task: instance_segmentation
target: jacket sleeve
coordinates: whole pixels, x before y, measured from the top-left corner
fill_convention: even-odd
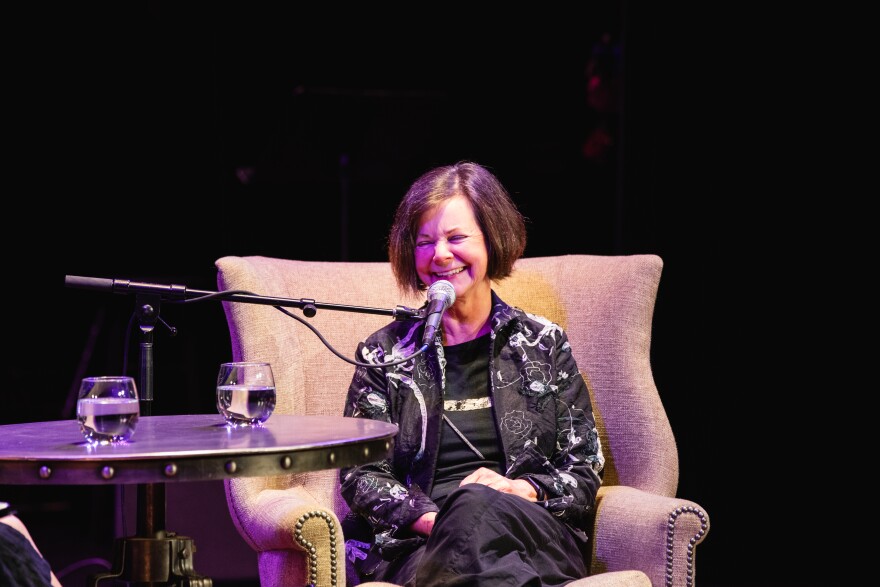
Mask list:
[[[398,529],[405,529],[426,512],[439,510],[435,503],[416,485],[409,486],[394,476],[393,457],[363,465],[340,469],[340,491],[352,512],[359,514],[373,527],[375,533],[393,536]],[[396,424],[392,415],[394,411],[389,381],[395,380],[386,376],[386,369],[362,367],[358,366],[356,370],[348,391],[344,413],[346,417],[368,418]],[[363,343],[358,345],[357,356],[362,360],[377,354]]]
[[[562,520],[578,528],[586,528],[589,513],[594,507],[598,490],[601,484],[604,460],[587,387],[575,361],[566,334],[561,330],[557,330],[553,353],[556,393],[556,449],[549,458],[541,457],[540,473],[527,475],[544,489],[546,496],[545,506]],[[535,450],[534,446],[525,449]]]

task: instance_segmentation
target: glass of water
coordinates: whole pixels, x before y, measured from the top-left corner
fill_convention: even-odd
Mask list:
[[[135,432],[139,418],[139,400],[134,378],[126,376],[96,376],[82,378],[79,391],[76,411],[81,430],[87,442],[92,445],[121,443],[129,440]]]
[[[271,364],[264,362],[231,362],[221,364],[219,371],[216,390],[217,396],[217,408],[228,424],[234,426],[260,426],[271,416],[276,404],[276,389]]]

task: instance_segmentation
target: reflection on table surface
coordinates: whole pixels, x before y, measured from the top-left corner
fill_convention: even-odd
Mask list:
[[[398,429],[395,425],[365,419],[336,416],[299,416],[275,414],[260,427],[229,427],[218,413],[197,415],[142,416],[131,440],[122,444],[93,446],[85,443],[76,419],[25,423],[0,426],[0,484],[120,484],[222,479],[238,476],[264,476],[340,467],[383,459],[392,446],[392,440]]]

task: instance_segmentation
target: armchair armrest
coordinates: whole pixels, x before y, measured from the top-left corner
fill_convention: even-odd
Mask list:
[[[345,585],[345,565],[340,553],[344,551],[340,523],[332,508],[321,504],[304,485],[293,485],[285,489],[264,488],[255,493],[244,478],[226,483],[227,498],[233,520],[241,536],[258,555],[262,587],[305,584],[324,585]]]
[[[696,503],[683,499],[663,496],[624,486],[609,486],[600,488],[597,498],[597,509],[594,525],[590,575],[612,571],[637,570],[644,572],[655,587],[691,587],[694,583],[694,558],[696,546],[704,540],[709,530],[709,515]]]

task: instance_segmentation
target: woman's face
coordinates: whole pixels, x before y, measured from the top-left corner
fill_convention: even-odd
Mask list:
[[[475,286],[485,286],[487,279],[488,256],[483,236],[468,200],[461,196],[456,196],[445,201],[422,215],[416,237],[415,256],[415,264],[419,278],[429,287],[438,280],[448,280],[455,289],[457,301],[466,297],[468,293],[474,292]]]

